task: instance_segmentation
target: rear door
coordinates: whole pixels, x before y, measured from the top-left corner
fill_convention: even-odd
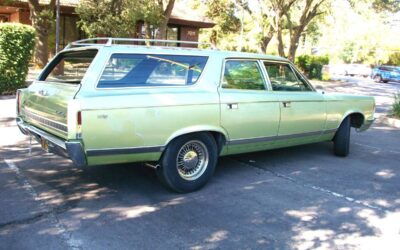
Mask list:
[[[219,89],[220,98],[221,124],[229,134],[228,148],[229,154],[245,152],[266,148],[273,143],[278,131],[280,113],[278,100],[267,88],[266,82],[263,76],[262,66],[258,60],[244,59],[229,59],[225,61],[222,83]]]
[[[83,50],[79,51],[72,51],[59,54],[44,70],[37,81],[33,82],[29,88],[21,93],[20,114],[24,120],[40,128],[63,138],[67,138],[67,110],[69,101],[73,99],[81,86],[81,81],[97,52],[97,50]]]

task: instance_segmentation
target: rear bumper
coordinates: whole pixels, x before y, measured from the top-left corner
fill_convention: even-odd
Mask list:
[[[40,144],[44,139],[48,145],[48,152],[52,153],[71,159],[74,164],[79,167],[87,166],[86,158],[82,143],[79,141],[65,141],[46,132],[31,125],[26,123],[21,119],[17,117],[16,122],[19,128],[23,134],[33,136]]]

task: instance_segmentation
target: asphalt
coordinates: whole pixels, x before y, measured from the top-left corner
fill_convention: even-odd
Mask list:
[[[220,158],[215,175],[209,184],[200,191],[184,195],[172,193],[161,186],[153,170],[140,164],[131,164],[102,166],[79,169],[63,158],[42,152],[38,144],[30,145],[29,140],[20,134],[13,121],[15,101],[13,97],[2,97],[0,104],[0,249],[317,249],[397,249],[400,244],[400,130],[377,123],[369,130],[363,133],[352,132],[350,156],[343,158],[333,156],[331,143],[327,142],[289,148]],[[374,95],[378,99],[378,115],[382,115],[389,110],[393,92],[400,90],[400,84],[377,84],[365,79],[347,78],[340,84],[325,86],[325,90]]]

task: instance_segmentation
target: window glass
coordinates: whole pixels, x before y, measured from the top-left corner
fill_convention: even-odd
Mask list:
[[[72,83],[79,84],[84,76],[87,70],[94,58],[97,53],[97,50],[86,50],[88,51],[70,52],[61,54],[50,64],[49,68],[45,70],[45,73],[41,80],[68,83]]]
[[[293,71],[288,64],[284,64],[268,62],[264,62],[272,87],[273,91],[310,91],[312,90],[305,81],[301,81]]]
[[[226,61],[225,66],[224,75],[222,85],[223,88],[236,89],[259,90],[265,90],[265,86],[257,61],[233,60],[229,60],[231,61]]]
[[[169,55],[132,54],[113,54],[107,64],[100,79],[98,86],[99,88],[118,87],[129,87],[155,85],[190,85],[196,82],[204,68],[207,61],[207,57],[193,56]]]

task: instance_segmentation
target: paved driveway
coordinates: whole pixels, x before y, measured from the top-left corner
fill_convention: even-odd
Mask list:
[[[369,131],[360,134],[352,133],[351,154],[346,159],[333,156],[331,143],[321,143],[284,149],[220,158],[215,176],[211,182],[201,191],[185,195],[174,194],[165,190],[157,181],[154,171],[141,165],[122,165],[93,167],[82,170],[75,167],[67,160],[42,152],[36,143],[29,154],[29,142],[18,131],[13,121],[14,99],[4,98],[0,100],[1,112],[0,139],[0,249],[130,249],[134,248],[155,249],[208,249],[212,248],[233,249],[240,248],[263,249],[308,249],[323,248],[346,249],[397,249],[400,244],[400,130],[376,123]],[[387,111],[394,91],[400,90],[397,84],[377,84],[361,79],[351,79],[347,83],[328,86],[327,90],[338,90],[353,93],[367,93],[378,97],[378,112],[382,114]]]

